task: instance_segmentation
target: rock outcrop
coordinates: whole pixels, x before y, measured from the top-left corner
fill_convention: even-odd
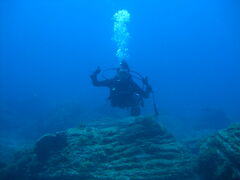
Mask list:
[[[198,165],[199,173],[204,180],[240,180],[240,124],[235,124],[226,129],[220,131],[214,135],[210,137],[206,138],[206,140],[201,144],[198,160]]]
[[[47,135],[43,137],[38,141],[33,149],[23,151],[18,153],[15,158],[15,163],[9,166],[0,172],[0,179],[11,180],[80,180],[135,180],[174,180],[189,179],[193,180],[195,177],[193,171],[193,158],[181,144],[175,141],[174,137],[169,133],[151,117],[140,117],[129,119],[127,123],[119,125],[101,128],[86,127],[71,129],[51,135]]]

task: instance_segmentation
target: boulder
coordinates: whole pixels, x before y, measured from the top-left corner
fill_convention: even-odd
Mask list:
[[[66,140],[66,136],[65,133],[57,133],[55,134],[49,134],[42,137],[36,144],[34,149],[34,153],[35,153],[39,161],[45,161],[52,155],[50,154],[55,154],[62,150],[67,144]]]
[[[0,173],[0,179],[13,180],[80,180],[117,180],[180,180],[195,179],[195,175],[193,169],[194,158],[185,148],[182,144],[178,143],[171,134],[166,131],[153,117],[138,117],[136,118],[128,118],[128,122],[102,128],[86,127],[69,129],[63,132],[52,135],[47,135],[43,137],[38,141],[33,149],[27,150],[20,153],[16,158],[15,163],[10,166]]]
[[[198,165],[199,173],[203,178],[205,180],[240,180],[240,124],[235,124],[226,129],[222,130],[211,136],[206,139],[201,145],[198,160]]]

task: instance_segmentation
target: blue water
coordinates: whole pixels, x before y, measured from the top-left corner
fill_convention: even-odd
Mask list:
[[[121,9],[127,9],[132,16],[128,28],[130,34],[129,47],[129,57],[128,61],[131,68],[149,77],[149,81],[155,92],[156,100],[160,113],[160,118],[171,131],[186,132],[209,129],[222,128],[233,122],[240,121],[240,80],[240,22],[240,3],[236,0],[204,0],[198,1],[186,0],[182,1],[176,0],[147,0],[90,0],[86,1],[72,0],[1,0],[0,5],[0,120],[1,137],[36,138],[45,133],[64,129],[79,124],[79,118],[89,122],[93,118],[105,117],[126,116],[124,111],[117,111],[113,114],[111,108],[106,101],[108,90],[104,88],[97,88],[92,86],[89,76],[99,64],[102,69],[118,66],[118,61],[115,55],[116,46],[113,40],[113,14]],[[146,103],[143,114],[152,114],[151,98]],[[61,113],[68,117],[61,118]],[[70,124],[68,118],[73,119]]]

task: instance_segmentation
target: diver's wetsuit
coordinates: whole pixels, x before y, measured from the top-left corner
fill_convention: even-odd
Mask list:
[[[140,114],[140,106],[143,106],[143,98],[148,98],[151,91],[151,87],[147,84],[145,90],[141,89],[133,80],[130,76],[128,79],[122,80],[117,76],[111,79],[100,81],[97,78],[97,74],[92,74],[91,76],[92,82],[94,86],[103,87],[107,87],[110,89],[110,93],[109,100],[111,101],[111,105],[114,107],[125,108],[131,108],[131,115],[136,116]]]

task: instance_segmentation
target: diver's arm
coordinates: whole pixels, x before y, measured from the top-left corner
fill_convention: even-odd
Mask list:
[[[144,91],[143,92],[143,97],[145,98],[149,98],[149,96],[152,91],[152,89],[150,85],[148,84],[146,84],[146,87]]]
[[[92,83],[94,86],[103,87],[109,87],[111,82],[108,80],[99,81],[97,78],[97,76],[100,72],[100,71],[98,68],[90,77],[92,81]]]
[[[152,88],[149,84],[148,82],[148,78],[146,77],[142,80],[145,86],[145,88],[146,89],[142,90],[142,95],[144,98],[148,98],[151,92],[152,92]]]

